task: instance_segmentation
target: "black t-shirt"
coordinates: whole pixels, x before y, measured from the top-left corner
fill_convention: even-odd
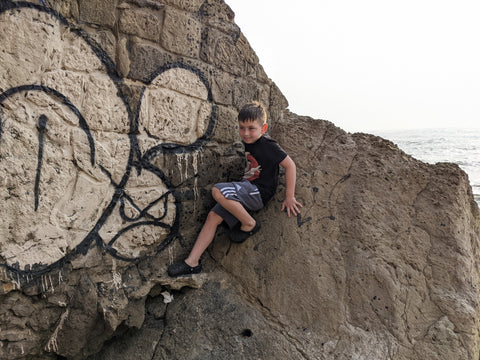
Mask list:
[[[245,174],[243,178],[248,180],[257,186],[260,192],[264,205],[272,198],[276,191],[278,185],[279,163],[285,159],[287,155],[285,151],[281,148],[277,142],[267,135],[263,135],[254,144],[248,144],[244,143],[245,149],[245,153],[247,160],[247,165],[245,170]]]

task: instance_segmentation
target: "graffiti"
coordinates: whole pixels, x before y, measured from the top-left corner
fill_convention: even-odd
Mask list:
[[[141,90],[139,102],[134,108],[124,90],[127,84],[117,75],[114,64],[106,52],[86,33],[49,8],[31,3],[6,1],[0,3],[0,33],[4,35],[0,47],[9,47],[6,36],[22,31],[29,36],[19,37],[18,43],[0,54],[0,61],[5,65],[0,71],[0,160],[2,208],[9,213],[0,220],[0,261],[8,276],[20,285],[53,271],[58,271],[75,256],[85,254],[93,247],[98,247],[115,258],[126,261],[137,261],[166,249],[178,235],[180,214],[179,200],[175,187],[156,162],[156,158],[197,152],[211,137],[216,116],[216,110],[209,82],[203,73],[195,67],[184,63],[168,63],[157,69]],[[9,53],[18,59],[18,63],[9,62]],[[18,25],[27,23],[31,27],[19,30]],[[43,55],[29,61],[28,57],[36,53]],[[34,42],[27,38],[39,36]]]
[[[46,125],[48,118],[44,115],[40,115],[38,122],[38,142],[39,146],[38,151],[38,162],[36,174],[34,190],[35,192],[35,211],[39,210],[38,209],[39,193],[40,180],[41,176],[41,169],[43,158],[43,140],[44,134],[46,130]]]
[[[72,103],[61,94],[51,88],[35,85],[27,85],[9,89],[0,95],[0,104],[9,97],[17,93],[27,91],[41,91],[54,96],[59,99],[73,111],[79,117],[79,126],[87,135],[90,147],[91,164],[94,165],[95,161],[95,152],[94,141],[87,124],[85,120]],[[34,190],[35,196],[35,212],[38,208],[40,179],[43,156],[44,135],[47,130],[47,123],[48,119],[43,113],[38,119],[38,162],[37,166]],[[2,135],[0,130],[0,139]]]

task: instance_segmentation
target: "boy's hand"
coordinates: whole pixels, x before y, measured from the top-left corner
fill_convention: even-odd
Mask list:
[[[282,212],[285,208],[286,209],[288,217],[292,216],[290,215],[296,216],[300,213],[300,209],[298,209],[304,206],[298,202],[294,197],[291,198],[286,198],[283,203],[282,206],[281,210]]]

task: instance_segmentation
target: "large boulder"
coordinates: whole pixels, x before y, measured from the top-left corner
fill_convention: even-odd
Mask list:
[[[215,245],[215,257],[262,309],[283,324],[307,358],[322,359],[346,358],[386,359],[476,359],[478,355],[478,309],[479,256],[478,207],[474,201],[467,176],[458,166],[451,164],[427,165],[405,154],[389,141],[367,134],[348,134],[329,123],[289,114],[273,129],[273,134],[297,162],[297,196],[304,205],[302,212],[296,219],[289,219],[279,212],[282,193],[258,216],[264,225],[263,231],[244,245],[232,247],[228,256],[222,256],[222,245]]]

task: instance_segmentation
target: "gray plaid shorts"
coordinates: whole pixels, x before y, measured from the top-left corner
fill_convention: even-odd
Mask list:
[[[237,201],[241,203],[247,211],[255,211],[260,210],[263,206],[263,202],[258,188],[248,180],[244,180],[239,182],[218,183],[213,186],[218,188],[224,196],[228,199]],[[225,209],[218,203],[211,209],[217,214],[222,217],[229,227],[232,228],[238,223],[238,219]]]

